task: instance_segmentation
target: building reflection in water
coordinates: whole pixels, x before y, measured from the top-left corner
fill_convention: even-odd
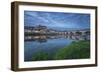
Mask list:
[[[28,35],[24,37],[24,41],[36,41],[42,43],[43,42],[47,42],[48,40],[57,39],[64,38],[73,40],[77,41],[78,40],[90,40],[90,35],[75,35],[77,36],[73,35],[37,35],[39,36],[32,35]]]

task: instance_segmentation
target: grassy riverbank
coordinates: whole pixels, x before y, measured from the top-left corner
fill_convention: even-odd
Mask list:
[[[76,59],[89,58],[90,56],[90,45],[89,41],[81,41],[77,42],[73,42],[68,46],[58,50],[56,54],[55,55],[54,59]]]
[[[56,60],[69,59],[80,59],[89,58],[90,56],[90,42],[85,40],[85,41],[72,42],[69,46],[65,46],[65,47],[60,49],[55,52],[55,54],[50,55],[49,53],[42,51],[37,52],[33,58],[33,61],[46,60]]]

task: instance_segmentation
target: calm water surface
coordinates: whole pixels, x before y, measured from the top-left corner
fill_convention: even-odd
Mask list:
[[[35,55],[35,53],[41,50],[42,51],[48,52],[48,53],[52,55],[52,54],[56,52],[57,50],[69,45],[71,42],[77,40],[75,39],[80,40],[77,38],[83,39],[79,37],[69,37],[71,38],[66,37],[62,36],[64,37],[57,36],[59,37],[52,36],[54,37],[47,37],[43,36],[41,37],[37,38],[39,37],[25,37],[26,41],[25,39],[24,46],[24,60],[27,61],[32,61],[32,59]]]
[[[59,49],[64,47],[65,46],[69,45],[73,40],[64,38],[60,38],[58,39],[51,39],[53,40],[49,39],[45,42],[41,42],[43,43],[36,41],[25,41],[25,47],[24,45],[25,49],[24,53],[25,57],[25,61],[31,61],[33,56],[34,56],[35,53],[41,50],[51,53],[50,52],[52,53]]]

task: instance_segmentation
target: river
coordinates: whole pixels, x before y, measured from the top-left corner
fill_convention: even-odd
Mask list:
[[[52,54],[56,52],[57,50],[69,45],[70,44],[72,43],[70,42],[82,40],[86,40],[90,38],[89,36],[85,37],[81,36],[67,36],[63,35],[51,36],[42,35],[40,36],[25,36],[24,39],[25,39],[24,42],[24,61],[32,61],[32,58],[36,55],[34,54],[41,50],[42,51],[48,52],[48,53],[52,55]]]

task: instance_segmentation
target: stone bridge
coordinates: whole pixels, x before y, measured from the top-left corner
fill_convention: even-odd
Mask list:
[[[58,32],[58,34],[61,34],[64,35],[62,34],[67,35],[90,35],[90,30],[71,30],[73,31],[68,31]]]

